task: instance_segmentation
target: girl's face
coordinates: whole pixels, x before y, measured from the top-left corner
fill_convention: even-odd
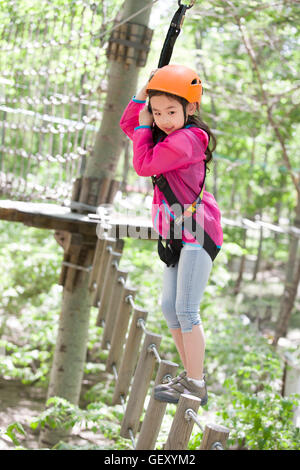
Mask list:
[[[153,115],[154,120],[156,125],[164,132],[168,135],[173,132],[177,130],[182,128],[185,124],[183,107],[181,103],[175,99],[171,97],[164,95],[160,95],[151,97],[151,104]],[[188,103],[186,108],[186,112],[187,116],[195,113],[196,109],[196,103]]]

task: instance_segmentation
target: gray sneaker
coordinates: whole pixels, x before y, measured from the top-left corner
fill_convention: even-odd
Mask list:
[[[160,384],[155,387],[155,392],[159,391],[168,390],[169,388],[173,383],[177,383],[181,377],[182,378],[184,377],[188,374],[187,373],[184,369],[184,371],[179,374],[179,375],[174,377],[170,380],[169,380],[165,383]]]
[[[167,384],[159,385],[154,388],[154,398],[159,401],[171,403],[178,403],[180,395],[184,393],[193,395],[201,399],[201,406],[205,406],[208,400],[207,391],[204,377],[204,387],[199,387],[193,379],[189,379],[186,375],[186,370],[178,376],[173,379]]]

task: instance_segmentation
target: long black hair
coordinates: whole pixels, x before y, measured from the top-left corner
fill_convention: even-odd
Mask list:
[[[216,147],[217,142],[215,136],[207,124],[202,121],[200,117],[199,112],[197,114],[186,116],[186,109],[188,102],[185,98],[169,93],[156,90],[148,90],[149,100],[154,96],[164,95],[177,100],[183,106],[185,126],[188,125],[192,125],[198,127],[203,130],[208,134],[209,141],[206,151],[205,149],[206,160],[206,164],[212,160],[213,156],[212,154]],[[153,136],[153,141],[156,143],[167,136],[154,122],[152,130]],[[151,111],[151,105],[150,108]]]

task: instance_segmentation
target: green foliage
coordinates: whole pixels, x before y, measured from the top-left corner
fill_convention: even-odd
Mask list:
[[[166,331],[165,323],[160,314],[160,308],[158,300],[160,293],[160,287],[162,280],[162,264],[157,255],[157,241],[137,240],[127,237],[124,249],[124,253],[121,262],[121,266],[125,269],[129,271],[129,284],[137,288],[138,287],[135,298],[135,303],[148,311],[147,323],[152,331],[159,333],[163,330]]]
[[[18,378],[25,383],[37,382],[46,384],[49,370],[51,364],[53,347],[56,339],[57,320],[60,306],[61,288],[56,285],[60,268],[61,256],[58,252],[58,246],[52,234],[48,234],[43,230],[25,228],[21,225],[1,221],[0,263],[5,267],[5,275],[1,276],[0,291],[2,302],[0,309],[0,323],[2,334],[0,341],[1,358],[0,363],[0,372],[2,376]],[[10,340],[10,330],[18,331],[17,339]]]
[[[191,26],[196,47],[194,60],[203,76],[204,90],[202,105],[203,116],[217,131],[218,142],[217,153],[226,157],[218,161],[218,172],[219,178],[218,199],[223,210],[231,209],[233,200],[235,211],[252,216],[261,209],[267,217],[276,217],[277,203],[284,201],[284,207],[295,207],[296,195],[290,178],[287,173],[284,181],[282,181],[282,170],[287,171],[287,165],[283,158],[283,152],[278,135],[273,128],[275,123],[284,141],[291,165],[299,171],[297,156],[297,136],[299,129],[299,113],[295,112],[299,101],[299,87],[295,84],[297,79],[294,64],[299,58],[299,38],[297,6],[294,1],[288,1],[275,8],[267,2],[253,1],[226,2],[215,0],[201,2],[201,6],[196,15],[189,16],[187,20]],[[232,190],[239,197],[233,197],[228,190],[229,185]],[[267,111],[268,105],[271,110],[273,121]],[[222,183],[225,174],[226,184]]]
[[[64,429],[71,429],[76,425],[84,429],[88,429],[96,433],[100,431],[105,437],[116,441],[113,449],[126,449],[130,448],[128,441],[119,437],[120,420],[122,415],[119,411],[118,406],[110,407],[104,406],[102,401],[89,404],[86,409],[81,409],[77,406],[60,397],[52,397],[46,403],[47,409],[38,417],[30,422],[30,427],[35,431],[38,427],[42,428],[46,425],[53,429],[57,428]],[[65,444],[59,443],[54,449],[61,449],[66,448]]]
[[[299,437],[292,423],[292,411],[296,398],[281,398],[280,393],[282,373],[281,361],[268,342],[268,338],[258,333],[256,326],[250,323],[246,316],[238,314],[242,307],[236,307],[230,293],[231,274],[226,268],[231,253],[238,255],[242,253],[238,244],[231,242],[226,244],[213,268],[210,283],[205,293],[201,308],[201,315],[206,333],[206,368],[209,391],[209,403],[205,408],[208,412],[219,413],[219,421],[230,428],[230,445],[237,445],[252,449],[297,448]],[[27,383],[47,384],[55,340],[61,294],[61,289],[53,284],[52,270],[41,271],[37,279],[37,296],[31,286],[24,286],[23,295],[13,297],[15,308],[5,311],[4,333],[1,342],[1,376],[19,378]],[[102,379],[86,392],[82,406],[77,407],[60,398],[52,398],[48,403],[46,410],[31,423],[32,430],[47,424],[52,427],[61,426],[70,429],[75,426],[101,433],[116,443],[113,448],[130,449],[130,441],[118,437],[123,411],[121,406],[110,406],[115,381]],[[147,328],[164,335],[160,351],[162,357],[179,363],[179,358],[161,313],[159,305],[161,286],[162,266],[156,255],[156,242],[127,239],[122,260],[122,268],[129,268],[129,284],[138,287],[138,301],[149,310]],[[104,370],[99,345],[102,329],[94,325],[98,309],[92,309],[90,335],[88,347],[88,359],[85,366],[85,374],[102,374]],[[26,240],[29,245],[32,236],[32,251],[36,249],[35,241],[40,232],[32,229],[29,237],[28,228],[16,225],[11,233],[2,232],[1,238],[10,237],[8,245],[16,243],[17,238]],[[20,281],[13,263],[13,249],[5,250],[4,245],[1,254],[9,268],[4,279],[14,289]],[[45,235],[38,248],[45,254],[48,250],[59,267],[60,256],[50,237]],[[165,441],[175,409],[169,406],[158,441],[158,447]],[[202,435],[195,425],[189,448],[198,448]],[[17,324],[22,324],[22,331],[15,342],[13,333]],[[28,251],[20,251],[21,262],[26,264]],[[48,290],[44,295],[40,291],[39,279]],[[56,448],[69,448],[66,444],[60,443]],[[32,263],[39,266],[39,260],[37,256]],[[11,317],[17,322],[10,326]],[[12,427],[11,432],[18,432],[17,428]],[[12,305],[12,298],[6,305]],[[46,278],[51,279],[47,285]],[[28,296],[27,289],[32,291]]]
[[[0,434],[8,436],[12,442],[15,446],[20,446],[20,443],[18,439],[17,434],[20,434],[24,436],[26,435],[26,433],[21,423],[17,422],[14,422],[8,426],[5,432],[4,432],[0,430]]]
[[[231,430],[229,444],[238,444],[240,448],[263,450],[300,450],[299,440],[300,434],[300,429],[292,425],[294,408],[299,405],[299,396],[282,397],[279,393],[275,391],[272,385],[263,385],[263,390],[252,394],[247,391],[242,391],[237,385],[235,378],[230,378],[225,381],[225,385],[228,389],[230,393],[230,402],[223,411],[219,413],[224,423],[229,426]],[[238,375],[242,374],[248,379],[251,368],[247,367],[246,370],[240,369]]]
[[[282,364],[279,357],[269,344],[267,339],[261,335],[253,324],[245,321],[246,317],[232,315],[216,306],[216,298],[206,309],[205,329],[207,333],[206,364],[209,382],[212,389],[208,409],[217,409],[216,413],[220,418],[220,423],[230,428],[230,438],[227,445],[248,449],[270,450],[299,449],[299,430],[292,424],[294,407],[299,406],[299,396],[281,397]],[[190,444],[190,448],[197,448],[201,441],[202,433],[197,433]]]
[[[26,230],[19,224],[0,221],[1,229],[0,260],[1,266],[5,266],[5,275],[0,285],[0,293],[2,300],[2,304],[0,308],[4,307],[6,312],[14,313],[16,307],[16,303],[25,302],[30,298],[30,303],[39,306],[44,302],[43,295],[45,296],[57,280],[59,270],[62,256],[58,253],[57,244],[53,237],[52,233],[48,234],[43,230],[28,228]]]

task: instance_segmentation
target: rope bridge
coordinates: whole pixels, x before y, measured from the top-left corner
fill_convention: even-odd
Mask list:
[[[163,359],[159,352],[162,336],[148,330],[146,323],[148,312],[137,305],[134,301],[137,289],[127,284],[128,271],[120,268],[120,262],[124,244],[124,240],[108,237],[109,232],[103,226],[102,235],[98,240],[89,275],[89,286],[93,298],[92,302],[94,307],[98,308],[98,312],[96,324],[103,327],[102,335],[101,348],[108,351],[106,362],[106,371],[114,375],[115,383],[112,405],[121,404],[123,408],[123,416],[119,435],[130,440],[134,450],[148,450],[155,449],[157,440],[166,411],[167,403],[155,400],[153,394],[150,390],[156,385],[169,380],[176,374],[178,364]],[[230,431],[225,427],[218,424],[208,424],[203,427],[197,414],[201,401],[198,397],[183,394],[180,398],[169,432],[167,440],[164,446],[164,450],[186,450],[195,423],[203,433],[200,450],[224,450]],[[146,395],[150,395],[148,403],[145,407]],[[141,424],[141,417],[145,409],[145,415]]]
[[[36,5],[34,14],[22,4],[22,12],[18,1],[10,1],[3,5],[0,14],[0,59],[1,63],[0,90],[0,195],[5,195],[20,200],[35,200],[39,201],[52,200],[62,202],[71,195],[73,181],[83,173],[86,156],[93,144],[97,128],[97,122],[101,120],[103,97],[106,88],[107,66],[104,44],[108,39],[110,33],[104,23],[107,12],[103,10],[108,8],[110,15],[116,14],[112,7],[104,6],[102,2],[90,2],[86,0],[67,1],[63,8],[54,2],[44,1]]]

